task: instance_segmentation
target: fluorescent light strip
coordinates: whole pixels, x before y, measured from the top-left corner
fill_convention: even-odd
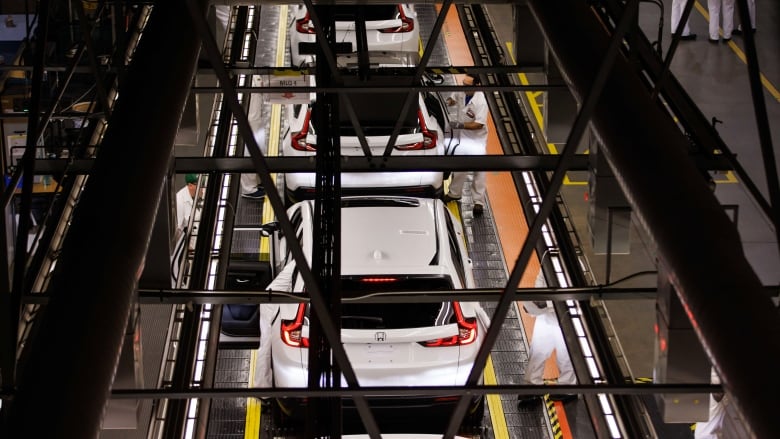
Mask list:
[[[597,365],[594,358],[592,357],[585,358],[585,359],[590,372],[591,377],[595,378],[600,376]]]
[[[605,418],[611,434],[611,437],[617,439],[622,438],[622,435],[620,433],[620,429],[618,428],[617,421],[614,415],[606,415]]]
[[[590,345],[586,337],[586,332],[577,302],[573,300],[566,300],[566,305],[589,373],[595,383],[599,383],[604,381]],[[548,255],[553,268],[554,274],[560,288],[566,288],[570,286],[566,271],[558,255],[558,247],[548,222],[542,225],[542,238],[547,249],[545,255]],[[610,430],[611,438],[622,438],[610,399],[600,394],[600,403],[605,420]],[[538,216],[543,199],[539,195],[540,193],[530,172],[523,172],[521,174],[531,201],[531,207]]]
[[[583,337],[584,339],[585,333],[585,332],[580,318],[575,318],[577,319],[572,319],[573,326],[578,337]]]
[[[603,394],[599,394],[598,397],[603,413],[604,412],[606,421],[611,434],[611,437],[616,439],[622,437],[620,430],[618,426],[617,420],[612,409],[610,399],[607,395]]]
[[[216,231],[212,244],[212,258],[209,263],[209,274],[207,280],[207,290],[215,290],[218,261],[215,257],[221,247],[224,228],[225,209],[231,175],[223,175],[220,196],[221,201],[217,217]],[[197,385],[202,382],[213,308],[213,304],[204,304],[200,319],[200,328],[195,369],[191,385]],[[218,123],[221,117],[221,110],[224,100],[223,94],[218,94],[215,100],[214,118],[207,137],[207,156],[214,156]],[[187,418],[184,437],[191,438],[195,436],[195,422],[199,405],[197,399],[190,399],[187,412]],[[238,138],[236,121],[233,117],[230,127],[228,150],[228,155],[234,155]],[[246,75],[239,75],[236,82],[241,86],[246,85]],[[244,58],[248,52],[248,41],[245,35],[244,48]],[[239,102],[243,101],[244,94],[239,92],[238,97]],[[254,15],[254,7],[251,11]]]

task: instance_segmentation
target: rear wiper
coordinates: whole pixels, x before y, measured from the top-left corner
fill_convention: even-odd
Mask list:
[[[413,198],[403,197],[394,197],[372,196],[370,197],[358,197],[342,199],[342,207],[364,207],[369,206],[369,207],[392,206],[405,206],[416,207],[420,205],[419,200]]]

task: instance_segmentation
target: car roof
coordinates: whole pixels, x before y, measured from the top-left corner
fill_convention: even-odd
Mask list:
[[[399,197],[347,197],[341,210],[342,232],[342,265],[345,271],[366,272],[365,267],[370,272],[388,272],[397,267],[427,267],[435,259],[438,247],[435,205],[435,200]]]

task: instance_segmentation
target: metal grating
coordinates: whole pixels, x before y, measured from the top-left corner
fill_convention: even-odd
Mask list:
[[[140,316],[144,387],[153,387],[157,383],[160,370],[159,366],[162,360],[167,325],[172,309],[172,305],[142,305]],[[153,400],[149,399],[142,399],[141,402],[138,428],[133,430],[114,430],[102,429],[99,434],[100,439],[139,439],[147,437],[148,421],[151,417]]]
[[[488,200],[483,217],[474,218],[470,211],[473,205],[471,197],[470,186],[466,184],[459,206],[461,210],[476,283],[478,288],[504,288],[508,280],[507,270]],[[498,384],[520,384],[527,364],[528,356],[527,348],[528,344],[522,324],[515,307],[511,307],[507,315],[499,335],[491,352],[491,356],[496,377]],[[541,403],[536,407],[524,407],[520,412],[517,406],[517,398],[513,395],[499,395],[510,436],[516,438],[532,439],[536,438],[543,439],[550,438],[550,427]],[[495,313],[496,302],[485,302],[481,304],[490,317]],[[488,422],[487,437],[495,437]]]
[[[247,397],[235,398],[213,399],[210,409],[207,437],[211,439],[228,439],[243,438],[245,434]],[[218,354],[214,386],[218,388],[249,388],[249,374],[252,350],[242,349],[219,349]]]
[[[431,32],[434,26],[438,13],[433,4],[415,4],[415,10],[417,14],[417,19],[421,29],[420,35],[424,48],[428,43]],[[428,65],[431,66],[442,66],[449,65],[449,59],[443,39],[440,35],[433,48],[431,56]]]
[[[256,227],[261,224],[265,199],[257,200],[239,197],[236,208],[235,225],[231,245],[231,257],[241,259],[260,260],[260,233],[256,230],[240,230],[239,227]],[[212,439],[227,439],[244,438],[247,426],[247,398],[214,399],[210,408],[207,438]],[[251,357],[255,350],[243,349],[219,349],[215,375],[215,386],[229,388],[246,388],[250,386]],[[263,66],[275,65],[276,39],[273,32],[261,32],[256,35],[258,39],[254,65]],[[260,29],[277,29],[280,24],[280,6],[264,5],[260,9]],[[265,131],[270,133],[270,104],[264,102],[262,112],[266,121]],[[268,416],[261,416],[262,430],[267,432]],[[262,95],[254,94],[251,99],[261,99]],[[259,437],[261,432],[257,432],[253,437]]]

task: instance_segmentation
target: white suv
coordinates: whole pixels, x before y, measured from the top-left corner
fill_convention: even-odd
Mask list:
[[[402,123],[401,130],[392,147],[391,156],[435,156],[444,155],[443,132],[439,119],[445,107],[436,93],[419,93],[416,104],[411,107]],[[341,174],[341,186],[343,195],[383,194],[397,195],[401,194],[425,197],[440,197],[443,193],[443,173],[439,171],[411,171],[407,172],[361,172]],[[406,97],[406,92],[394,93],[353,93],[351,102],[373,157],[381,157],[384,153]],[[310,157],[316,155],[317,137],[312,120],[312,104],[306,105],[287,105],[286,110],[288,128],[283,140],[282,155],[292,157]],[[289,173],[284,175],[285,197],[292,202],[313,198],[316,180],[314,173]],[[365,156],[358,137],[345,108],[340,106],[340,147],[342,156]]]
[[[419,27],[413,5],[409,4],[388,4],[386,5],[365,5],[365,13],[367,48],[368,52],[399,52],[418,53],[420,45]],[[316,33],[306,5],[298,5],[294,11],[294,16],[289,29],[291,60],[292,65],[298,67],[312,64],[314,60],[314,53],[316,42]],[[335,17],[337,53],[353,53],[357,51],[355,25],[357,5],[333,5],[332,10]]]
[[[409,197],[365,196],[343,198],[341,210],[341,246],[342,298],[347,299],[381,291],[428,291],[475,288],[471,262],[466,251],[462,227],[441,200]],[[456,386],[466,383],[489,321],[478,302],[396,303],[374,304],[345,301],[342,305],[341,334],[343,345],[361,386]],[[309,304],[282,304],[272,326],[272,361],[275,387],[307,387]],[[382,431],[389,433],[443,433],[458,397],[420,395],[399,397],[368,398],[368,402]],[[303,201],[292,206],[288,212],[307,259],[311,256],[314,201]],[[305,401],[297,398],[279,398],[280,419],[302,421],[305,410]],[[362,426],[351,399],[343,400],[345,433],[361,433]],[[482,420],[484,399],[480,396],[474,398],[465,427],[476,427]],[[284,237],[276,237],[276,266],[283,266],[291,260]],[[300,274],[295,274],[292,291],[302,293],[305,289]],[[419,417],[421,413],[425,418],[426,431],[420,431]]]

